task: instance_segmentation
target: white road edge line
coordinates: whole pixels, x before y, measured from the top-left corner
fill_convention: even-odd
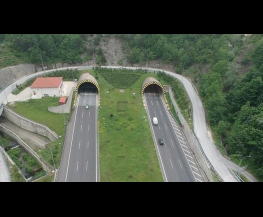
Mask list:
[[[181,163],[179,159],[178,160],[181,167],[181,169],[183,169]]]
[[[172,169],[173,169],[173,167],[171,159],[169,158]]]
[[[70,149],[68,161],[67,169],[65,181],[66,183],[68,173],[69,163],[71,154],[72,146],[73,137],[75,128],[76,118],[78,110],[78,106],[79,107],[78,105],[76,112],[74,123],[72,136]],[[78,100],[76,101],[79,101],[79,97]]]

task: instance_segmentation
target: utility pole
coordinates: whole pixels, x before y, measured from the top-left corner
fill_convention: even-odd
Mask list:
[[[148,68],[148,49],[147,52],[147,57],[146,68]]]
[[[42,69],[45,71],[44,65],[43,65],[42,52],[40,51],[41,60],[42,64]]]
[[[6,105],[8,102],[7,96],[5,90],[4,88],[4,92],[6,99],[7,102]]]
[[[55,172],[56,169],[55,164],[52,151],[51,150],[48,146],[47,144],[46,146],[49,150],[52,156],[53,165],[54,169]]]

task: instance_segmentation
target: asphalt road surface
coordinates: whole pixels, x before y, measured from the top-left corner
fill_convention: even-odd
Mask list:
[[[210,135],[209,136],[209,131],[207,128],[206,120],[203,105],[197,91],[196,90],[190,81],[186,78],[185,77],[178,74],[167,71],[163,71],[166,73],[180,80],[184,86],[187,92],[192,104],[193,112],[193,119],[194,131],[196,135],[199,140],[201,145],[204,152],[216,171],[225,182],[237,182],[236,178],[232,175],[228,168],[228,166],[224,163],[227,161],[222,161],[222,156],[218,149],[216,147]]]
[[[173,119],[169,114],[165,106],[161,95],[154,93],[145,93],[146,105],[147,112],[149,117],[155,143],[162,172],[163,176],[165,182],[203,182],[203,179],[195,161],[190,152],[183,137],[179,130],[178,126]],[[157,117],[158,121],[158,125],[154,125],[152,121],[153,117]],[[164,145],[160,145],[158,142],[159,138],[164,140]]]
[[[73,113],[71,122],[67,132],[67,135],[65,141],[63,154],[58,174],[57,182],[98,182],[99,177],[98,168],[98,155],[97,132],[97,94],[93,93],[83,94],[83,93],[78,96],[78,101],[77,106]],[[85,108],[86,104],[90,105],[88,109]]]
[[[229,169],[233,167],[233,162],[226,159],[222,160],[223,156],[217,148],[213,141],[209,131],[207,127],[204,109],[202,102],[199,96],[198,92],[192,84],[187,78],[183,76],[166,70],[151,68],[142,68],[152,72],[158,71],[162,71],[167,74],[178,79],[184,86],[187,92],[189,97],[192,104],[193,116],[193,121],[194,131],[200,143],[205,154],[209,160],[214,169],[219,175],[223,180],[225,182],[239,182],[232,174]],[[104,66],[107,68],[123,68],[118,66]],[[124,67],[131,69],[137,69],[137,67]],[[239,166],[235,164],[235,168],[239,169]]]

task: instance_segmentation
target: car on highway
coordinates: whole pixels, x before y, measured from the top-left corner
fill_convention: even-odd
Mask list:
[[[159,145],[164,145],[164,140],[163,139],[159,139],[159,141],[158,139]]]
[[[89,109],[89,105],[87,103],[85,107],[87,109]]]
[[[153,119],[152,120],[154,125],[158,125],[158,121],[157,117],[153,117]]]

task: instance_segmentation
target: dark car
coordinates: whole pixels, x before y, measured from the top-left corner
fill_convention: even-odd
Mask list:
[[[164,145],[164,140],[163,139],[159,139],[159,141],[158,139],[159,145]]]

